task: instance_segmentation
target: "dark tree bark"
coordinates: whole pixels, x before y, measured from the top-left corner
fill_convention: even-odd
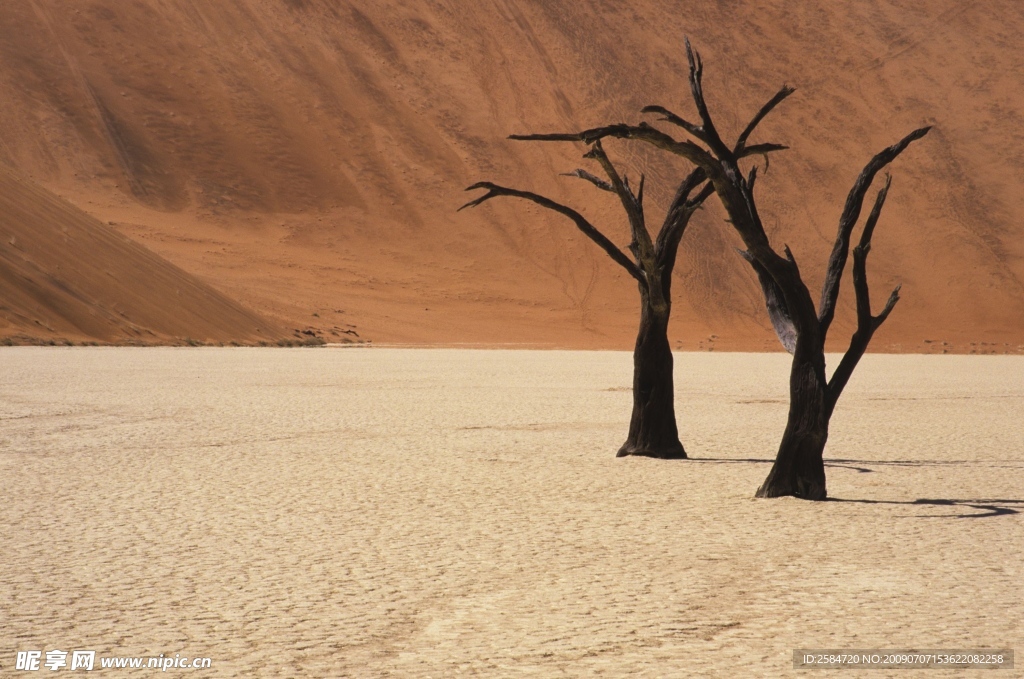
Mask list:
[[[848,227],[843,220],[827,271],[818,321],[819,329],[817,341],[805,343],[809,350],[801,355],[794,350],[790,390],[790,411],[786,429],[774,464],[767,478],[757,492],[757,497],[795,496],[809,499],[822,500],[827,498],[823,458],[824,447],[827,441],[829,422],[837,402],[853,371],[866,349],[874,332],[887,317],[898,300],[899,286],[893,291],[882,313],[875,317],[870,314],[870,300],[866,275],[866,257],[870,247],[870,240],[886,197],[890,183],[888,176],[864,228],[859,246],[854,249],[854,284],[857,301],[858,325],[849,348],[829,381],[825,380],[824,342],[834,311],[842,269],[845,264],[850,234],[858,216],[851,213]],[[858,212],[863,196],[853,198]],[[866,191],[870,183],[869,178],[862,189]],[[856,184],[851,196],[858,190]],[[858,186],[865,177],[863,172]],[[893,147],[882,153],[892,152]],[[871,164],[864,171],[870,172]]]
[[[854,254],[853,278],[857,304],[858,326],[846,353],[830,379],[826,377],[825,341],[835,310],[842,275],[848,258],[852,233],[861,212],[864,198],[878,172],[887,166],[914,141],[923,137],[930,128],[920,128],[872,158],[860,173],[846,201],[833,250],[829,260],[821,298],[817,309],[788,246],[780,256],[771,246],[759,216],[754,197],[756,166],[745,177],[738,166],[743,157],[787,148],[776,144],[747,145],[748,139],[760,121],[795,90],[785,86],[760,109],[731,148],[723,142],[716,128],[703,96],[703,62],[687,41],[690,89],[701,124],[692,123],[661,106],[646,106],[642,112],[661,114],[661,120],[680,127],[695,140],[680,141],[644,122],[638,125],[616,124],[575,133],[528,135],[515,138],[543,141],[582,141],[593,145],[608,137],[639,140],[686,158],[698,168],[719,198],[746,249],[740,252],[753,268],[763,290],[767,311],[780,342],[793,356],[790,379],[790,408],[787,424],[774,464],[757,497],[794,496],[818,501],[827,497],[823,458],[831,415],[843,390],[878,327],[885,321],[899,297],[899,288],[893,291],[879,316],[872,315],[865,267],[871,239],[889,188],[889,178],[879,192]]]
[[[879,192],[872,211],[865,224],[859,245],[854,250],[854,284],[857,302],[858,326],[849,348],[830,380],[826,378],[825,341],[834,314],[842,275],[847,260],[852,232],[861,212],[863,200],[876,175],[914,141],[924,136],[930,128],[920,128],[872,158],[861,172],[846,201],[833,250],[829,260],[820,303],[816,310],[792,253],[786,247],[782,258],[769,244],[756,207],[753,190],[756,177],[756,166],[745,179],[735,157],[717,136],[703,97],[701,59],[687,44],[691,90],[702,124],[698,129],[710,151],[701,150],[700,165],[705,168],[747,250],[742,253],[755,270],[764,293],[768,313],[781,343],[793,356],[790,379],[790,409],[786,427],[773,467],[755,495],[759,497],[794,496],[814,500],[827,499],[823,454],[828,437],[830,419],[838,399],[874,333],[899,299],[897,287],[879,316],[871,316],[866,267],[871,238],[889,188],[889,178]],[[785,87],[759,113],[758,120],[793,91]],[[738,146],[744,144],[749,133],[745,131]]]
[[[686,452],[679,438],[674,405],[673,357],[667,333],[671,310],[671,280],[679,244],[692,215],[714,191],[704,170],[697,167],[679,183],[656,239],[652,239],[647,228],[643,201],[644,179],[642,175],[635,191],[607,156],[599,136],[589,139],[577,134],[558,136],[547,140],[583,142],[590,148],[583,157],[598,162],[606,180],[580,168],[566,175],[586,180],[599,189],[616,194],[624,210],[630,229],[629,256],[577,211],[538,194],[505,187],[489,182],[478,182],[466,190],[487,189],[486,194],[458,208],[474,207],[494,197],[505,196],[526,199],[571,219],[579,230],[592,240],[637,281],[641,300],[640,326],[634,351],[633,407],[627,439],[618,452],[618,456],[637,455],[668,459],[686,458]],[[740,155],[765,154],[780,147],[765,145],[741,150]],[[535,139],[531,136],[512,135],[512,139]]]
[[[674,407],[673,357],[667,334],[671,304],[664,294],[651,294],[645,286],[640,286],[641,302],[640,325],[634,351],[633,406],[627,441],[619,449],[617,456],[642,455],[666,459],[683,459],[687,457],[679,438]],[[650,281],[656,287],[661,287],[659,281]]]

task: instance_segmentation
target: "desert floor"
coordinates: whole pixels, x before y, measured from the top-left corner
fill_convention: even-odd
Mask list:
[[[103,655],[187,655],[213,658],[203,676],[359,677],[542,676],[849,676],[843,672],[793,670],[795,648],[1024,648],[1024,357],[873,355],[865,357],[835,415],[827,454],[830,503],[752,499],[767,471],[786,416],[787,355],[677,353],[677,408],[689,462],[614,458],[629,421],[631,362],[629,353],[380,349],[25,348],[2,349],[0,456],[0,675],[11,675],[17,650],[92,649]],[[964,676],[963,671],[867,671],[864,676]]]

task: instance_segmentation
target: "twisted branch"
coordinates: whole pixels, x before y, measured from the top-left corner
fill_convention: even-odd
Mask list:
[[[858,326],[852,338],[848,349],[828,383],[829,412],[833,409],[859,361],[865,352],[874,333],[885,321],[899,299],[900,286],[896,287],[890,295],[881,313],[872,317],[870,298],[866,270],[867,257],[871,248],[871,238],[887,196],[892,179],[887,175],[885,185],[878,192],[873,208],[865,224],[859,243],[853,250],[853,281],[856,297]]]
[[[467,187],[466,191],[482,189],[487,189],[487,193],[461,206],[459,211],[469,207],[475,207],[492,198],[499,196],[511,196],[525,199],[566,216],[573,220],[578,229],[605,251],[611,258],[642,284],[646,286],[646,279],[637,265],[584,217],[578,212],[566,206],[538,194],[500,186],[489,182],[479,182]]]
[[[842,274],[848,258],[851,235],[862,209],[863,200],[876,174],[900,155],[912,142],[925,136],[931,126],[915,130],[895,144],[875,155],[860,173],[849,194],[840,219],[838,231],[834,247],[829,259],[818,309],[818,315],[822,336],[826,335],[834,316],[839,293]]]
[[[762,107],[748,124],[738,138],[734,150],[734,154],[739,155],[745,146],[748,139],[759,123],[780,103],[793,93],[796,89],[783,84],[783,87]]]
[[[641,261],[649,259],[653,254],[653,247],[650,236],[646,228],[645,219],[642,204],[642,181],[639,195],[633,193],[627,183],[623,180],[603,149],[600,138],[592,144],[591,150],[584,157],[596,159],[608,177],[609,182],[617,194],[629,221],[632,239],[630,248]]]
[[[580,178],[590,182],[598,188],[605,191],[614,193],[615,191],[611,184],[590,173],[585,170],[578,168],[572,172],[566,173],[562,173],[561,176],[567,176]]]

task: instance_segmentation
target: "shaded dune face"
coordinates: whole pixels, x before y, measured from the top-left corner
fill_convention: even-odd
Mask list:
[[[52,194],[0,166],[0,230],[3,240],[0,249],[0,334],[19,342],[98,342],[113,343],[246,342],[275,341],[284,336],[283,330],[167,261]]]
[[[455,215],[466,185],[482,179],[536,191],[579,207],[622,247],[629,239],[614,198],[559,174],[584,165],[581,147],[508,142],[509,132],[575,130],[614,121],[637,121],[640,107],[655,103],[691,116],[681,38],[688,34],[705,56],[707,94],[719,127],[730,137],[784,81],[799,89],[761,128],[757,139],[788,144],[758,181],[759,204],[775,245],[790,244],[812,288],[820,285],[842,203],[856,174],[871,155],[924,123],[936,126],[927,141],[895,163],[893,190],[875,240],[869,276],[879,298],[902,281],[903,299],[872,348],[882,350],[1017,351],[1024,342],[1024,157],[1020,115],[1024,59],[1013,44],[1024,25],[1024,9],[1012,0],[977,3],[871,0],[855,4],[763,2],[756,9],[715,2],[681,14],[673,3],[658,0],[585,6],[549,2],[351,3],[320,0],[236,0],[215,3],[39,0],[0,6],[0,92],[0,159],[177,263],[281,322],[314,324],[343,309],[346,321],[380,342],[528,342],[583,347],[629,347],[635,333],[637,294],[633,283],[567,223],[524,204],[509,202]],[[776,348],[753,276],[732,250],[738,243],[712,200],[682,241],[671,336],[685,348]],[[609,153],[635,176],[645,171],[654,226],[685,166],[640,147],[608,143]],[[850,284],[833,335],[839,349],[853,326]]]

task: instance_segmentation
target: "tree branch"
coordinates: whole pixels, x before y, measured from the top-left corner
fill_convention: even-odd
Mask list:
[[[573,220],[580,231],[602,248],[610,257],[643,285],[647,284],[643,274],[636,264],[628,257],[611,241],[593,226],[588,220],[575,210],[540,195],[533,193],[504,187],[488,182],[479,182],[469,186],[466,190],[488,189],[486,194],[461,206],[459,211],[468,207],[474,207],[492,198],[499,196],[508,196],[522,198],[564,215]]]
[[[890,295],[882,312],[877,316],[872,319],[873,325],[875,330],[882,325],[900,298],[899,294],[902,286],[901,285],[897,285]]]
[[[795,88],[784,85],[758,112],[743,131],[738,138],[734,150],[734,154],[740,154],[745,146],[748,139],[759,123],[780,103],[794,92]]]
[[[867,257],[871,248],[871,239],[890,186],[891,178],[887,176],[885,185],[878,193],[872,210],[867,220],[858,245],[853,248],[853,281],[856,297],[858,326],[852,338],[848,349],[828,383],[829,413],[834,407],[875,332],[889,315],[899,299],[900,286],[896,287],[890,295],[882,312],[877,316],[872,316],[866,269]]]
[[[892,179],[887,172],[884,185],[879,191],[874,204],[864,226],[859,244],[861,248],[869,249],[874,230],[879,218],[890,188]]]
[[[589,144],[606,137],[628,138],[631,126],[621,123],[595,128],[575,133],[562,133],[528,134],[524,135],[516,134],[509,135],[508,139],[513,140],[542,141],[577,141]]]
[[[702,86],[703,65],[699,52],[693,50],[688,38],[685,38],[685,44],[689,66],[689,80],[694,101],[702,123],[700,130],[703,136],[701,138],[718,158],[722,160],[735,158],[730,149],[725,145],[715,127],[706,103]]]
[[[849,193],[840,221],[835,244],[828,263],[820,301],[818,315],[823,338],[826,334],[833,319],[838,298],[842,274],[848,258],[851,234],[859,217],[865,195],[878,172],[898,157],[912,142],[925,136],[931,126],[917,129],[892,146],[880,152],[871,159],[861,172]]]
[[[611,185],[619,197],[630,224],[632,239],[631,247],[641,261],[650,259],[653,255],[653,247],[649,233],[646,228],[642,205],[627,183],[623,180],[603,149],[600,138],[592,144],[591,150],[584,156],[597,160],[608,177]]]
[[[771,151],[786,150],[787,146],[776,144],[761,144],[746,148],[746,142],[750,135],[762,119],[779,103],[796,90],[785,85],[769,102],[765,104],[743,132],[734,147],[733,154],[738,158],[758,154],[765,154],[766,168],[768,163],[766,154]],[[692,136],[710,146],[709,138],[702,127],[696,125],[682,118],[664,107],[657,105],[648,105],[641,109],[641,113],[657,113],[662,115],[661,120],[671,123],[683,128]]]
[[[605,138],[636,139],[683,157],[695,165],[713,173],[721,173],[721,166],[708,151],[688,140],[680,142],[649,124],[642,122],[635,127],[622,123],[570,133],[512,134],[507,139],[521,141],[531,141],[582,142],[590,144]],[[785,150],[790,147],[780,144],[764,143],[746,147],[736,156],[736,160],[755,155],[765,155],[771,152]]]
[[[670,275],[674,265],[679,243],[692,215],[714,191],[713,185],[707,181],[707,174],[699,167],[693,170],[680,184],[669,207],[655,244],[655,257],[665,269],[666,275]],[[691,198],[691,193],[703,183],[703,189],[695,196]]]
[[[767,169],[767,153],[775,151],[786,150],[790,147],[785,145],[769,143],[764,143],[745,147],[736,154],[737,159],[741,159],[753,155],[764,155],[766,162],[766,171]]]
[[[703,186],[696,196],[689,198],[684,197],[679,203],[679,207],[674,207],[667,213],[663,227],[659,233],[655,251],[655,258],[662,271],[662,282],[665,298],[669,300],[671,292],[672,275],[677,257],[679,244],[692,216],[702,205],[707,198],[714,194],[714,186],[705,180]],[[694,172],[704,173],[698,168]]]
[[[641,113],[657,113],[662,115],[661,120],[671,123],[680,127],[687,131],[691,135],[702,142],[708,143],[707,137],[701,127],[690,122],[684,119],[665,108],[657,105],[648,105],[641,109]]]
[[[782,346],[792,355],[795,351],[797,339],[797,333],[794,321],[787,305],[783,291],[773,277],[762,264],[747,251],[737,249],[738,253],[750,264],[756,273],[763,292],[767,311],[774,330]]]
[[[610,192],[616,192],[612,185],[596,176],[582,169],[577,169],[572,172],[566,173],[562,173],[561,176],[577,177],[590,182],[600,189]]]
[[[733,170],[730,183],[731,190],[739,193],[747,208],[746,213],[737,213],[736,209],[728,210],[735,223],[743,219],[747,222],[737,227],[745,243],[759,245],[761,249],[759,256],[749,250],[737,250],[742,257],[750,263],[757,276],[763,292],[767,312],[778,339],[787,352],[794,354],[799,336],[798,321],[786,298],[787,291],[782,285],[787,279],[794,286],[803,286],[796,262],[788,245],[783,245],[786,258],[784,262],[770,246],[757,213],[753,192],[757,176],[757,166],[752,166],[746,179],[739,175],[735,161],[725,161]],[[773,264],[773,270],[769,270],[768,263]],[[802,307],[797,303],[797,313]]]
[[[707,150],[688,140],[680,141],[644,122],[636,126],[620,123],[573,133],[511,134],[509,139],[527,141],[572,141],[593,144],[605,138],[636,139],[683,157],[698,167],[696,171],[679,186],[686,191],[681,201],[674,200],[658,237],[658,243],[655,250],[656,256],[663,265],[676,255],[669,251],[677,247],[690,215],[682,209],[692,191],[703,182],[712,179],[699,196],[699,200],[690,205],[690,212],[700,206],[720,185],[725,190],[730,181],[725,175],[723,165]],[[752,155],[763,155],[767,158],[769,153],[789,148],[780,144],[765,143],[745,147],[733,157],[733,161]],[[758,239],[764,243],[755,243],[759,250],[769,247],[766,236],[762,232]],[[675,198],[681,198],[678,190]],[[698,57],[694,56],[694,67]]]
[[[798,339],[806,337],[812,346],[817,344],[817,319],[815,307],[790,249],[784,245],[784,258],[771,247],[757,210],[753,190],[758,175],[754,166],[745,180],[735,159],[721,160],[723,170],[722,181],[715,183],[715,188],[735,228],[746,246],[744,257],[755,269],[764,294],[770,319],[783,346],[793,354],[797,349]]]

